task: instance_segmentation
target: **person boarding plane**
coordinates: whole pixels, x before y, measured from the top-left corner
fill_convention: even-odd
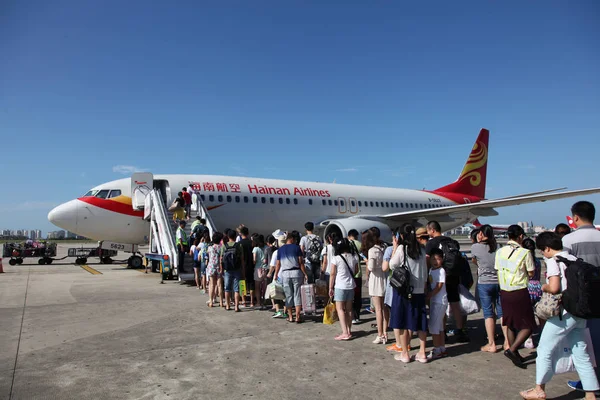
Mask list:
[[[191,187],[201,199],[217,227],[232,227],[243,223],[257,233],[267,234],[281,227],[300,231],[307,221],[315,222],[315,230],[324,235],[334,231],[344,238],[351,229],[361,232],[374,226],[380,228],[382,240],[391,240],[392,228],[408,222],[420,227],[432,220],[438,221],[444,231],[472,222],[477,218],[498,215],[496,208],[599,193],[600,188],[558,192],[551,190],[491,200],[485,198],[489,135],[488,129],[482,129],[458,179],[453,183],[431,191],[268,179],[209,175],[156,175],[142,173],[96,186],[81,197],[58,206],[48,213],[49,221],[62,228],[91,239],[122,243],[141,244],[146,243],[150,228],[149,222],[143,219],[144,196],[131,196],[133,192],[146,193],[153,189],[159,190],[167,206],[175,199],[180,188]]]

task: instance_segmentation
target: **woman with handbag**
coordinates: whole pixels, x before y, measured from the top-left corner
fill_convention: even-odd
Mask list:
[[[410,277],[408,281],[409,289],[405,290],[395,287],[393,291],[392,307],[390,318],[390,327],[394,329],[396,345],[403,350],[393,357],[397,360],[406,363],[411,361],[409,354],[409,331],[418,333],[420,346],[419,351],[413,359],[425,364],[428,360],[426,353],[427,320],[425,288],[427,283],[427,266],[425,250],[419,244],[417,240],[414,226],[407,223],[396,230],[393,239],[393,249],[390,267],[395,273],[395,269],[408,269]]]
[[[545,385],[550,381],[554,374],[554,357],[555,349],[559,346],[564,346],[571,349],[574,366],[581,380],[585,395],[585,399],[596,399],[594,392],[600,388],[587,348],[585,337],[586,325],[586,320],[574,316],[565,310],[560,310],[560,306],[557,301],[555,304],[558,314],[553,316],[546,321],[537,350],[536,367],[536,387],[520,392],[520,395],[525,399],[546,399]],[[543,232],[537,238],[536,245],[546,259],[547,271],[547,283],[541,287],[544,294],[556,295],[566,290],[568,282],[565,276],[566,265],[556,258],[560,257],[570,260],[577,259],[563,250],[562,242],[559,236],[553,232]]]
[[[344,341],[352,339],[351,326],[352,328],[352,305],[354,297],[354,290],[355,286],[354,277],[357,273],[358,269],[358,264],[356,259],[353,255],[350,243],[348,239],[342,238],[333,243],[334,249],[334,257],[331,261],[330,285],[329,294],[334,299],[340,324],[342,328],[342,333],[334,338],[335,340]]]

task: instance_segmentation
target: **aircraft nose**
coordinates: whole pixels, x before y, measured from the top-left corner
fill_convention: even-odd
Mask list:
[[[76,230],[77,218],[78,200],[73,200],[66,203],[60,205],[55,208],[49,212],[48,216],[48,220],[53,224],[61,228],[72,232]]]

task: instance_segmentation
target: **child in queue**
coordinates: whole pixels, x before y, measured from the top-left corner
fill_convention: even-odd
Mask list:
[[[430,301],[429,312],[429,323],[428,325],[429,331],[432,336],[434,348],[428,356],[429,360],[439,359],[447,356],[445,345],[444,318],[448,304],[447,295],[445,287],[445,271],[442,267],[443,265],[444,255],[442,250],[436,248],[431,251],[430,255],[431,269],[429,273],[430,290],[426,297]]]

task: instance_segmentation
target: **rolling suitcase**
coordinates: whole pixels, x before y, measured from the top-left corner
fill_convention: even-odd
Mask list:
[[[315,313],[316,311],[315,284],[307,284],[301,286],[302,307],[305,314],[308,313]]]

